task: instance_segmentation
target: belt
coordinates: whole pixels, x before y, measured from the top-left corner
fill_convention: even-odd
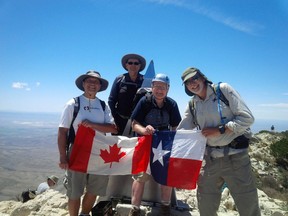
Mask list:
[[[156,130],[160,131],[164,131],[167,130],[165,131],[169,130],[169,126],[163,126],[161,127],[155,127]]]
[[[213,146],[207,145],[205,146],[213,149],[223,149],[231,146],[228,146],[231,144],[226,144],[228,145],[220,146]]]
[[[233,141],[226,145],[222,146],[212,146],[206,145],[206,147],[218,149],[223,149],[229,147],[227,148],[237,149],[241,149],[248,148],[248,142],[246,146],[246,144],[242,145],[241,144],[239,145],[240,144],[236,142],[238,141],[233,140]]]
[[[131,117],[129,116],[125,116],[118,113],[117,114],[123,119],[129,119]]]

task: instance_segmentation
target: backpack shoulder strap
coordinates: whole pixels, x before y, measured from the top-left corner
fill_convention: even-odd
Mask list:
[[[105,101],[99,99],[101,104],[102,110],[105,111],[105,107],[106,107]]]
[[[68,134],[66,146],[66,150],[68,151],[71,144],[72,143],[74,142],[75,137],[75,133],[74,129],[73,124],[78,114],[80,107],[80,98],[78,97],[74,97],[76,98],[73,98],[75,102],[74,107],[73,113],[73,117],[71,122]]]
[[[80,107],[80,98],[79,97],[75,97],[74,100],[75,101],[73,115],[73,119],[71,125],[72,125],[79,111]]]
[[[145,95],[146,99],[146,102],[152,103],[152,93],[151,92],[147,92]]]
[[[194,95],[189,102],[189,104],[188,102],[190,112],[193,118],[193,122],[195,126],[196,124],[197,128],[197,129],[201,129],[200,125],[197,123],[196,115],[196,111],[195,106]]]
[[[223,93],[221,89],[221,82],[220,82],[216,84],[213,84],[212,87],[214,88],[212,88],[217,97],[219,97],[220,100],[227,106],[229,106],[229,102],[228,100]]]
[[[144,116],[145,114],[146,116],[151,109],[152,107],[152,94],[151,92],[147,92],[143,97],[145,97],[145,101],[143,109]]]

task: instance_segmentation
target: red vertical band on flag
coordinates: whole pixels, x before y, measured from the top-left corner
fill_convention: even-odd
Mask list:
[[[131,173],[134,174],[136,174],[142,172],[146,172],[150,159],[150,155],[152,139],[152,135],[148,135],[146,136],[142,136],[138,138],[138,143],[135,148],[134,151],[132,161],[132,169]]]
[[[174,158],[170,157],[169,164],[167,180],[167,184],[168,186],[177,187],[183,189],[195,189],[202,163],[203,162],[199,160],[195,160],[180,158]]]
[[[71,154],[69,160],[69,169],[76,171],[82,172],[86,173],[90,157],[91,150],[93,145],[93,141],[95,134],[95,130],[94,130],[90,128],[85,128],[84,126],[80,125],[77,131],[74,142]]]

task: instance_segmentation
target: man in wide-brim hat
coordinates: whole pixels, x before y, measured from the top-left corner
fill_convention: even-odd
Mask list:
[[[97,92],[99,92],[103,91],[107,89],[108,85],[109,84],[107,80],[102,78],[101,77],[100,73],[96,71],[88,71],[87,73],[80,76],[76,79],[75,83],[78,88],[83,91],[85,91],[84,87],[83,86],[83,80],[84,82],[87,78],[91,77],[89,78],[95,78],[99,80],[100,82],[101,87],[100,88]]]
[[[106,189],[108,180],[108,176],[101,175],[95,175],[78,172],[69,169],[68,157],[73,149],[74,140],[71,139],[70,132],[77,134],[78,127],[81,125],[96,130],[101,133],[118,133],[112,117],[110,110],[107,105],[96,96],[98,92],[106,90],[108,86],[108,81],[101,77],[100,73],[91,69],[90,71],[78,77],[75,82],[76,86],[85,93],[68,101],[65,106],[61,116],[58,133],[58,145],[60,157],[59,168],[67,170],[67,186],[68,206],[69,214],[78,216],[81,203],[80,202],[85,189],[84,197],[82,201],[81,215],[88,215],[94,205],[97,195],[102,196],[106,195]],[[66,152],[66,148],[67,136],[71,142],[69,149]],[[75,107],[80,107],[77,115],[73,119]]]
[[[116,77],[113,83],[109,97],[108,102],[110,108],[116,124],[118,128],[118,135],[128,135],[124,134],[124,130],[133,110],[134,106],[133,100],[137,91],[142,85],[144,79],[143,75],[138,73],[145,69],[146,63],[145,58],[138,54],[126,54],[121,58],[121,63],[123,67],[127,72]]]
[[[140,66],[138,72],[141,72],[143,69],[144,71],[144,69],[146,65],[146,61],[141,55],[135,54],[127,54],[123,56],[121,62],[124,69],[128,71],[127,67],[126,67],[128,62],[129,62],[130,59],[137,59],[139,63]]]

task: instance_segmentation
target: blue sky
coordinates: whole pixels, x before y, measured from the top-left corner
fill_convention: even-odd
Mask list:
[[[1,98],[0,111],[61,112],[64,105],[69,99],[82,93],[74,84],[76,78],[90,69],[98,70],[110,83],[107,91],[99,93],[98,97],[107,101],[111,85],[116,76],[125,72],[120,63],[122,56],[128,53],[137,53],[143,55],[148,62],[153,59],[156,73],[165,73],[171,78],[170,96],[178,102],[182,114],[190,97],[185,94],[181,81],[181,74],[189,66],[198,67],[213,82],[228,82],[240,93],[257,119],[269,119],[288,120],[288,27],[288,0],[243,0],[239,1],[221,0],[115,0],[0,0],[0,92]]]

